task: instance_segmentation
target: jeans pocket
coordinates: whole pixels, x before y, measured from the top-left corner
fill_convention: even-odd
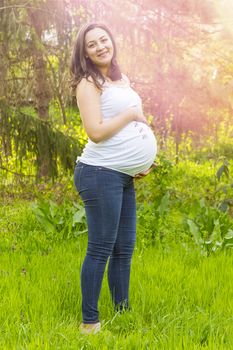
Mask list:
[[[77,191],[80,192],[81,186],[81,179],[82,171],[84,167],[84,165],[79,164],[75,167],[74,174],[74,183]]]

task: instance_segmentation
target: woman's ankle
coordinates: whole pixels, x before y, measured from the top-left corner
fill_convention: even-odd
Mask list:
[[[91,326],[89,327],[94,326],[95,326],[101,322],[98,321],[94,323],[88,323],[82,322],[81,324],[84,326]]]

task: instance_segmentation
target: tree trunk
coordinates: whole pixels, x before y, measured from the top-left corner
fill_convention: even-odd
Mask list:
[[[2,9],[0,12],[0,72],[0,137],[1,135],[0,151],[5,158],[7,162],[8,156],[12,155],[11,138],[9,124],[8,125],[9,118],[7,106],[7,85],[6,81],[8,65],[7,63],[8,57],[8,50],[9,52],[8,44],[9,40],[8,35],[9,35],[8,26],[7,22],[8,18],[6,9],[4,9],[5,2],[6,1],[2,0]]]
[[[32,27],[31,31],[32,45],[33,54],[32,55],[33,59],[34,81],[34,92],[35,100],[39,118],[45,121],[49,121],[49,103],[51,99],[51,95],[45,56],[43,52],[43,47],[42,38],[43,30],[42,26],[44,21],[42,17],[43,12],[38,10],[28,9],[28,14]],[[52,176],[52,172],[51,161],[49,155],[49,141],[46,134],[41,133],[38,139],[38,156],[37,160],[38,164],[38,170],[37,177],[39,178],[43,177],[48,178]]]
[[[43,53],[38,50],[34,52],[33,58],[34,80],[34,94],[36,101],[36,105],[38,113],[38,117],[41,119],[46,121],[49,120],[49,104],[51,97],[48,81],[47,71],[46,67],[46,63],[43,56]]]

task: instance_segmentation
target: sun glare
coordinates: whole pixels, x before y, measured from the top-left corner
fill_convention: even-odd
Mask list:
[[[220,1],[216,1],[216,7],[221,19],[222,25],[229,31],[233,33],[233,1],[231,0],[222,0]]]

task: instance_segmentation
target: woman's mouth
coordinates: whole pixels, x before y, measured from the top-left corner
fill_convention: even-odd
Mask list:
[[[108,53],[108,51],[106,51],[97,55],[99,57],[105,57]]]

